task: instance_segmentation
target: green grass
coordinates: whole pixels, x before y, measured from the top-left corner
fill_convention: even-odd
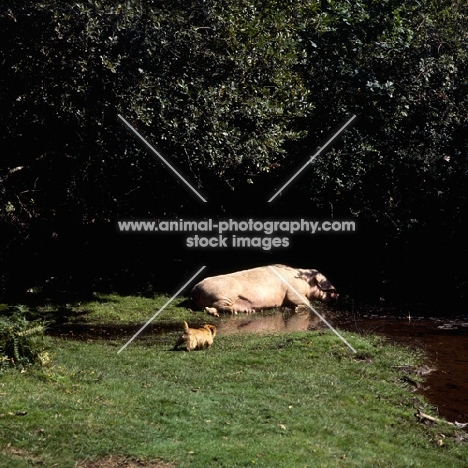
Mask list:
[[[136,340],[122,352],[117,353],[127,339],[73,341],[57,338],[47,338],[53,360],[49,367],[30,367],[25,374],[11,369],[1,376],[0,467],[74,467],[77,461],[113,454],[146,460],[164,460],[180,467],[443,467],[467,467],[468,448],[451,440],[452,430],[447,424],[430,427],[419,424],[414,416],[416,406],[431,414],[431,409],[408,389],[393,366],[419,363],[422,357],[413,351],[387,344],[377,337],[342,333],[359,352],[355,356],[333,333],[326,331],[263,335],[240,335],[218,336],[212,348],[191,353],[170,351],[179,333],[172,331],[161,335],[155,334]],[[155,300],[114,296],[74,308],[90,314],[84,319],[94,323],[115,321],[144,323],[155,312]],[[189,315],[188,311],[174,307],[157,318],[178,323]],[[158,298],[156,304],[163,305],[168,298]],[[443,439],[443,447],[436,443]]]
[[[146,322],[152,316],[170,299],[170,296],[162,295],[152,298],[137,296],[122,296],[115,294],[104,294],[94,293],[94,300],[84,303],[78,302],[65,304],[65,309],[68,317],[73,321],[85,322],[89,324],[106,324],[111,323],[115,325],[122,324]],[[186,316],[187,314],[186,310],[177,306],[185,299],[177,298],[168,305],[166,309],[162,312],[158,321],[164,322],[168,320],[173,321],[177,319],[177,315]],[[47,304],[42,306],[37,307],[38,312],[46,317],[55,314],[57,307],[52,304]]]

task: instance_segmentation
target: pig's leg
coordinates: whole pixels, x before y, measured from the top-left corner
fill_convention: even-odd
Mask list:
[[[298,312],[305,309],[310,303],[306,296],[305,296],[301,294],[299,295],[295,292],[291,290],[288,290],[286,294],[285,303],[289,305],[293,305],[295,308],[295,312]]]
[[[243,299],[236,299],[238,300],[228,302],[224,299],[213,302],[212,307],[205,307],[205,311],[210,314],[215,316],[219,316],[219,313],[228,313],[232,314],[245,313],[253,313],[255,312],[249,300]]]
[[[205,311],[208,313],[217,317],[219,317],[219,313],[225,313],[236,314],[237,312],[232,306],[232,301],[229,301],[225,299],[219,299],[221,300],[214,301],[211,305],[211,307],[205,307]]]
[[[216,317],[219,317],[219,314],[216,308],[212,307],[205,307],[204,309],[206,313],[207,313]]]
[[[234,310],[234,313],[245,313],[249,314],[255,312],[254,307],[253,309],[252,304],[249,300],[242,298],[238,298],[233,304],[231,308]]]

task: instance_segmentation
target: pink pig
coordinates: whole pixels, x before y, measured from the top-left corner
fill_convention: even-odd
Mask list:
[[[191,292],[192,305],[196,308],[205,308],[205,311],[218,317],[220,312],[227,312],[233,314],[240,312],[247,313],[255,312],[255,310],[285,306],[303,307],[309,305],[309,300],[317,300],[326,303],[339,298],[335,288],[326,277],[315,269],[301,269],[280,265],[272,265],[206,278],[194,286]]]

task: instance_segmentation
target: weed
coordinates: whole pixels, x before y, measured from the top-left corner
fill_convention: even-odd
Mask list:
[[[9,316],[0,317],[0,343],[1,363],[4,367],[6,365],[23,366],[30,365],[36,362],[43,364],[48,361],[48,355],[44,349],[43,338],[46,328],[46,324],[28,320],[25,316],[25,312],[24,308],[20,306]]]

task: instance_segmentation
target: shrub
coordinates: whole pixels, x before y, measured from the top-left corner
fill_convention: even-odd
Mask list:
[[[31,321],[27,319],[21,309],[15,312],[10,316],[5,316],[0,318],[0,353],[1,359],[0,364],[3,366],[22,366],[31,365],[37,362],[44,365],[48,360],[48,356],[45,350],[43,339],[45,329],[47,325],[43,322]]]

